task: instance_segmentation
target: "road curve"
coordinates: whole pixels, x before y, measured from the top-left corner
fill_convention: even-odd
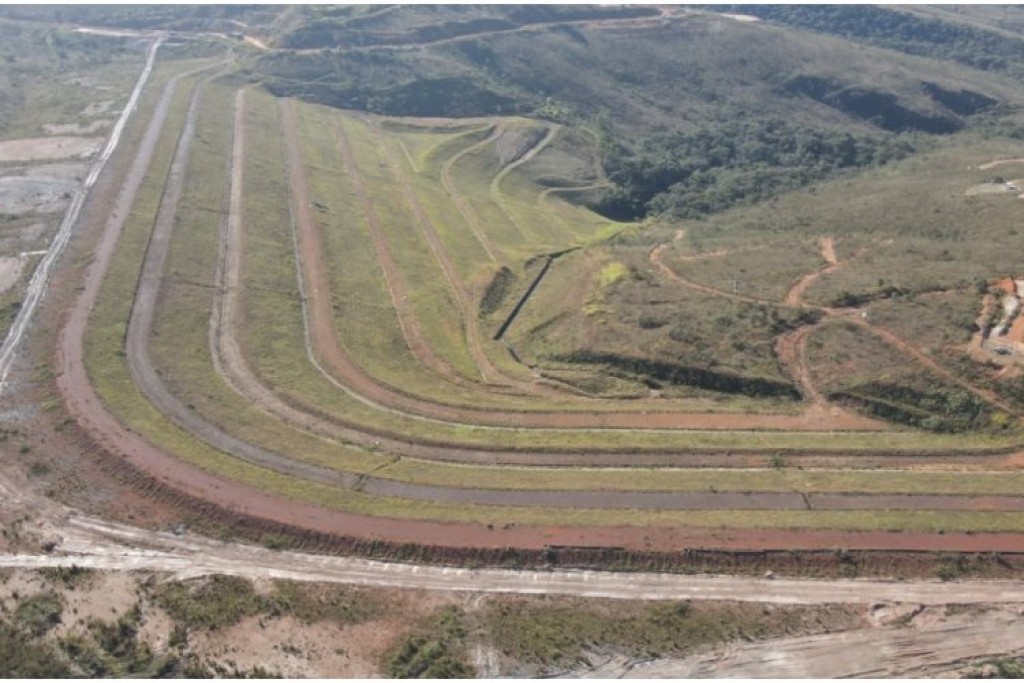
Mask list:
[[[142,91],[152,71],[157,52],[164,38],[159,34],[147,48],[145,64],[124,108],[114,125],[106,145],[92,166],[81,187],[75,191],[54,238],[30,279],[22,304],[0,349],[0,395],[7,389],[7,378],[17,350],[46,290],[53,267],[70,239],[87,196],[119,143],[127,121],[135,109]]]
[[[837,496],[822,494],[811,497],[796,492],[772,493],[617,491],[510,490],[436,486],[363,476],[314,465],[239,439],[209,422],[168,390],[152,363],[149,352],[149,340],[172,236],[174,231],[195,131],[195,119],[203,87],[212,75],[195,87],[168,174],[145,256],[131,312],[126,339],[126,356],[132,378],[145,397],[170,420],[211,446],[251,464],[291,476],[379,496],[413,500],[495,506],[570,508],[697,510],[774,510],[891,508],[896,509],[972,509],[977,506],[973,497],[943,496]],[[234,164],[243,160],[244,132],[232,142],[232,158],[228,244],[237,245],[242,235],[243,218],[240,192],[244,170]],[[991,496],[985,500],[988,509],[1024,510],[1024,499]],[[232,249],[225,265],[234,280],[224,282],[238,295],[238,254]],[[235,125],[240,122],[244,104],[244,94],[236,99]]]
[[[645,529],[642,539],[631,528],[509,527],[491,530],[477,524],[448,524],[365,517],[322,508],[268,495],[191,467],[150,444],[123,426],[102,406],[85,373],[82,352],[85,325],[133,201],[151,159],[181,74],[166,86],[136,154],[112,213],[108,217],[83,287],[68,318],[60,343],[58,384],[73,415],[109,451],[123,455],[128,463],[172,488],[208,500],[237,513],[328,534],[455,547],[506,547],[541,548],[550,544],[661,548],[698,547],[821,547],[826,538],[849,549],[921,547],[949,549],[992,549],[1019,548],[1020,536],[1012,534],[834,534],[798,532],[722,532],[667,528]],[[192,99],[189,118],[180,140],[146,260],[145,272],[132,318],[131,364],[137,377],[145,377],[145,340],[147,302],[155,295],[162,256],[158,252],[166,246],[181,178],[187,157],[196,100]],[[186,410],[183,427],[197,428]],[[302,466],[291,461],[289,466]]]

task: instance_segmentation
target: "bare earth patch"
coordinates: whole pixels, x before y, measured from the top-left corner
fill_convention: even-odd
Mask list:
[[[29,258],[26,254],[17,256],[0,256],[0,295],[4,294],[17,283]]]
[[[38,213],[53,213],[63,211],[72,195],[79,185],[76,181],[46,176],[10,176],[0,177],[0,213],[19,215],[34,211]]]
[[[84,117],[93,117],[108,114],[112,114],[119,113],[112,110],[113,105],[115,104],[114,100],[108,100],[95,103],[89,105],[79,114]]]
[[[20,162],[53,159],[76,158],[87,158],[97,153],[103,144],[103,137],[54,136],[43,138],[30,138],[15,140],[0,141],[0,162]]]
[[[87,135],[97,133],[105,129],[114,122],[109,119],[100,119],[92,122],[86,125],[76,123],[64,124],[44,124],[43,129],[49,135]]]

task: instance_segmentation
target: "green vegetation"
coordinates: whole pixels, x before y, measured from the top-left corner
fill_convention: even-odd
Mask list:
[[[616,136],[605,130],[604,163],[609,177],[617,186],[594,207],[599,211],[622,219],[631,219],[651,213],[691,218],[717,212],[737,204],[761,201],[793,188],[820,181],[845,169],[880,165],[908,155],[912,148],[908,142],[879,136],[856,136],[846,132],[822,132],[790,124],[778,119],[736,119],[703,128],[697,133],[674,132],[659,134],[640,140],[634,152],[615,142]]]
[[[95,577],[94,570],[73,565],[70,567],[61,567],[43,568],[38,571],[40,575],[53,584],[71,590],[78,588],[87,587],[91,584]]]
[[[1019,75],[1024,67],[1024,40],[971,26],[915,16],[904,11],[873,6],[836,6],[735,5],[715,7],[715,11],[736,11],[793,27],[828,33],[911,54],[958,62],[979,69],[998,71]]]
[[[359,624],[387,613],[387,607],[382,597],[371,590],[337,585],[323,585],[284,581],[276,581],[271,598],[274,612],[291,615],[303,623],[330,622],[343,626]]]
[[[29,634],[6,623],[0,623],[0,675],[9,678],[56,678],[69,676],[69,667],[58,657],[55,647],[50,643],[37,641]]]
[[[498,598],[487,605],[482,618],[495,645],[505,654],[525,663],[553,667],[572,667],[592,651],[613,652],[630,657],[666,657],[690,654],[700,647],[735,640],[760,640],[793,634],[849,628],[858,624],[856,609],[832,606],[818,607],[764,606],[708,602],[665,602],[649,603],[626,601],[537,598]]]
[[[15,609],[13,616],[14,622],[20,629],[33,636],[41,636],[60,623],[64,606],[64,602],[60,595],[52,591],[48,591],[36,594],[20,602]]]
[[[1000,657],[985,660],[976,664],[963,678],[979,679],[983,678],[988,679],[994,678],[1001,679],[1019,679],[1024,678],[1024,661],[1019,657]]]
[[[260,614],[267,610],[267,600],[257,593],[249,580],[238,577],[215,575],[195,586],[177,582],[164,585],[155,592],[154,601],[178,623],[189,630],[202,629],[215,630],[236,624],[245,617]]]
[[[488,31],[506,31],[532,25],[605,18],[609,19],[652,16],[654,9],[639,7],[542,6],[519,6],[515,7],[485,7],[478,10],[480,16],[466,17],[466,12],[454,7],[438,7],[427,13],[390,13],[386,16],[363,12],[356,8],[305,9],[305,21],[281,37],[281,47],[307,49],[354,45],[364,46],[409,44],[438,41]]]
[[[470,678],[474,676],[474,672],[468,660],[465,641],[467,636],[463,613],[453,605],[441,609],[434,615],[401,639],[385,656],[385,670],[390,678]]]
[[[207,662],[187,650],[185,643],[172,637],[170,651],[156,652],[142,634],[142,611],[138,603],[112,621],[90,618],[83,627],[69,625],[61,635],[55,635],[51,629],[61,620],[62,599],[56,593],[46,592],[19,601],[10,621],[0,620],[0,676],[11,678],[206,678],[215,675],[256,676],[267,677],[269,673],[260,668],[250,671],[234,669]]]

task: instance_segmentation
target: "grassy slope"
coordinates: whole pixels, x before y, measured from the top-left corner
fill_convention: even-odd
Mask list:
[[[103,296],[90,331],[90,368],[106,401],[138,430],[192,462],[259,487],[346,509],[383,514],[438,517],[445,519],[516,519],[540,521],[549,518],[549,513],[538,511],[489,509],[372,499],[361,494],[338,495],[338,491],[327,487],[298,481],[245,465],[197,444],[157,415],[136,395],[114,389],[118,374],[126,374],[115,343],[103,345],[99,340],[105,331],[116,330],[116,325],[103,326],[103,322],[119,315],[126,316],[128,300],[122,294],[129,289],[118,285],[119,280],[133,279],[131,262],[140,260],[147,225],[151,225],[156,203],[147,200],[159,186],[160,168],[166,168],[175,138],[174,126],[170,126],[161,140],[159,156],[145,183],[146,188],[133,212],[121,255],[104,286]],[[696,513],[682,516],[654,516],[664,522],[690,522],[700,524],[736,523],[738,518],[713,514]],[[580,511],[569,516],[572,523],[590,523],[615,519],[628,523],[647,523],[633,514],[611,516],[595,511]],[[918,515],[920,524],[971,524],[960,517]],[[766,524],[807,524],[807,519],[770,515],[762,521]],[[187,102],[187,90],[176,100],[173,120],[180,120]],[[979,520],[983,525],[998,526],[1007,524],[1008,520],[997,515]],[[171,269],[183,267],[185,260],[178,256]],[[273,106],[256,108],[265,114],[274,112]],[[869,525],[893,523],[871,518]],[[189,184],[190,191],[197,192],[202,184]],[[182,234],[197,235],[199,230],[185,230]],[[692,475],[688,473],[677,473],[681,480]],[[264,193],[251,193],[247,196],[266,197]],[[200,128],[212,135],[215,131],[204,126]],[[183,224],[191,223],[187,214]],[[259,164],[259,154],[253,163]],[[652,476],[641,472],[640,477]]]
[[[173,139],[165,135],[166,140],[161,142],[160,155],[138,205],[133,212],[132,224],[134,228],[126,233],[125,262],[117,274],[112,274],[104,290],[104,305],[97,307],[96,320],[102,324],[90,332],[90,348],[94,357],[89,370],[95,365],[98,384],[105,384],[100,390],[124,414],[131,414],[133,424],[141,424],[160,439],[185,451],[186,456],[218,471],[232,471],[241,478],[265,487],[272,486],[301,495],[309,495],[319,500],[332,497],[325,487],[303,484],[234,463],[220,455],[187,443],[188,439],[175,432],[174,428],[160,422],[145,406],[132,405],[141,403],[136,392],[123,384],[117,390],[119,379],[113,374],[104,373],[112,363],[117,363],[115,340],[119,338],[116,317],[109,314],[119,306],[123,306],[130,288],[120,290],[118,283],[122,285],[132,281],[131,259],[136,256],[140,259],[144,240],[142,229],[147,223],[147,213],[156,209],[160,163],[166,166],[173,148]],[[622,474],[612,471],[588,471],[585,478],[588,485],[603,486],[615,481],[616,487],[646,487],[658,481],[664,487],[685,489],[693,485],[699,489],[705,486],[772,489],[791,485],[789,477],[796,478],[798,473],[751,472],[733,473],[640,472],[624,483],[620,482]],[[867,490],[894,490],[885,487],[894,486],[900,489],[920,490],[960,490],[961,485],[980,492],[1009,492],[1017,483],[1014,478],[997,475],[920,475],[908,474],[890,479],[886,473],[874,473],[853,486],[860,486]],[[505,223],[523,231],[522,224],[529,224],[525,230],[534,229],[531,240],[536,240],[536,220],[544,216],[524,198],[535,196],[536,187],[532,187],[528,175],[516,172],[508,175],[502,187],[506,194],[500,202],[516,212],[515,220]],[[384,471],[399,478],[417,476],[426,480],[475,482],[479,485],[489,485],[505,475],[463,468],[430,466],[419,463],[402,462]],[[468,510],[449,506],[433,506],[395,501],[371,501],[357,494],[335,504],[363,510],[400,510],[405,514],[423,514],[427,511],[448,518],[465,518],[459,515],[481,515],[492,520],[495,511]],[[955,526],[978,522],[982,527],[993,528],[1018,523],[1016,516],[985,513],[915,514],[909,516],[912,525],[924,526],[949,523]],[[214,391],[216,386],[208,380],[206,384],[196,381],[206,368],[198,362],[178,368],[170,335],[163,335],[163,345],[158,339],[156,355],[164,357],[178,374],[172,381],[182,381],[182,390],[194,391],[202,399],[204,391]],[[236,427],[252,438],[269,439],[274,437],[261,431],[262,427],[253,416],[247,417],[237,403],[218,404],[210,393],[205,395],[206,403],[204,410],[216,417],[218,409],[224,420],[236,420]],[[209,259],[192,263],[188,252],[184,251],[172,256],[171,267],[182,280],[171,282],[171,288],[184,298],[195,292],[195,284],[189,284],[184,277],[192,273],[187,269],[195,265],[195,274],[211,274]],[[535,486],[562,479],[569,488],[585,480],[572,473],[560,473],[548,478],[548,473],[528,470],[510,470],[502,483],[515,481],[516,485]],[[478,159],[467,158],[469,171],[461,171],[468,188],[470,181],[475,181],[474,197],[483,198],[489,189],[481,181],[494,176],[494,159],[487,159],[481,153]],[[896,518],[882,513],[818,513],[818,520],[832,520],[839,524],[892,525]],[[697,523],[737,523],[739,516],[728,513],[667,513],[650,516],[663,523],[673,520],[688,520]],[[279,285],[291,276],[292,288],[284,292],[285,296],[273,300],[271,293],[255,291],[257,296],[266,296],[264,313],[271,312],[273,303],[282,304],[294,314],[298,310],[294,298],[294,274],[288,269],[287,258],[276,275]],[[802,485],[830,490],[834,487],[849,490],[850,479],[834,479],[852,476],[845,473],[799,473],[811,479],[793,481],[792,485]],[[223,182],[223,173],[207,176],[195,175],[187,192],[192,192],[199,208],[205,206],[205,199],[213,199],[217,181]],[[246,193],[253,205],[253,212],[268,222],[280,217],[280,205],[271,206],[273,198],[281,196],[278,189],[277,193]],[[446,199],[432,186],[416,175],[417,187],[433,215],[442,216],[453,209],[445,205]],[[211,254],[210,231],[202,234],[203,222],[195,212],[183,217],[183,225],[195,230],[190,248],[205,248],[204,254]],[[801,513],[773,514],[759,515],[754,524],[819,524]],[[182,339],[188,339],[191,346],[181,348],[195,349],[202,341],[201,316],[194,316],[188,326],[182,327]],[[429,161],[431,157],[430,144],[423,140],[408,143],[411,147],[410,153],[416,160]],[[163,312],[162,324],[176,331],[182,312],[171,305]],[[545,511],[515,511],[512,518],[545,519]],[[582,511],[570,516],[572,523],[579,523],[602,513]],[[259,274],[248,273],[252,285],[267,287],[270,281]],[[284,336],[273,337],[280,353],[295,337]],[[455,240],[466,235],[455,232],[443,232],[442,237],[447,243],[460,244]],[[687,439],[705,439],[737,438],[729,435],[686,435]],[[273,254],[285,241],[263,244],[266,254]],[[264,167],[272,174],[274,168],[280,169],[280,163],[263,159]],[[460,254],[463,270],[469,272],[473,259]],[[640,523],[636,514],[621,515],[626,523]],[[756,440],[763,443],[771,443],[774,435],[757,435]],[[183,96],[179,95],[175,105],[179,117],[183,107]],[[224,138],[210,137],[209,144],[224,146]],[[924,443],[929,440],[912,434],[906,438]],[[722,241],[728,243],[735,235],[718,234]],[[931,441],[952,443],[956,440],[936,437]],[[399,220],[393,219],[389,226],[397,229]],[[365,159],[373,157],[365,148],[362,153]],[[421,267],[421,263],[406,263],[410,268]],[[310,153],[309,135],[307,135],[306,152]],[[211,136],[217,135],[217,129],[210,127]],[[786,435],[778,435],[779,439],[794,438]],[[665,443],[664,436],[658,435],[659,442]],[[983,204],[975,203],[972,207],[976,210]],[[904,435],[891,437],[898,442]],[[604,267],[605,263],[597,266],[598,273]],[[272,104],[266,104],[265,109],[272,110]],[[212,163],[220,171],[222,164]],[[483,207],[487,199],[478,199]],[[751,263],[757,265],[759,259],[751,259]],[[434,282],[440,284],[440,279],[432,276]],[[281,232],[275,239],[286,237]],[[123,321],[119,330],[123,336]],[[117,396],[120,390],[126,390],[121,396]],[[925,263],[934,259],[924,258]],[[269,363],[264,369],[270,371]],[[208,161],[216,156],[212,153]],[[202,156],[197,150],[197,158]]]

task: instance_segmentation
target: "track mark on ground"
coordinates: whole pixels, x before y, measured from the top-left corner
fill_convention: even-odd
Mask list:
[[[498,124],[493,124],[493,131],[483,140],[462,150],[448,159],[442,166],[441,175],[442,184],[464,218],[471,231],[492,262],[496,263],[500,262],[496,255],[499,250],[492,242],[480,225],[479,217],[468,201],[461,195],[452,177],[452,168],[464,156],[474,152],[479,149],[493,143],[501,134],[503,128]]]
[[[529,390],[531,384],[521,383],[506,377],[493,365],[482,347],[477,317],[471,313],[473,302],[457,273],[431,220],[424,209],[409,181],[386,141],[382,139],[379,128],[371,121],[367,121],[367,125],[374,134],[378,147],[382,148],[392,175],[400,186],[406,202],[413,215],[417,225],[454,296],[455,303],[461,320],[466,344],[483,381],[488,384],[511,388],[521,384]]]
[[[512,213],[507,209],[504,195],[500,187],[501,183],[508,174],[520,166],[528,162],[545,149],[561,129],[561,124],[550,124],[544,136],[528,150],[513,161],[503,167],[492,179],[489,185],[490,193],[496,203],[509,220],[522,235],[522,228]]]
[[[824,237],[820,241],[822,256],[827,263],[825,267],[802,276],[787,292],[784,300],[787,305],[794,307],[806,307],[802,296],[809,286],[822,275],[837,270],[840,265],[836,258],[832,237]]]
[[[303,269],[309,284],[307,292],[311,302],[313,337],[315,345],[327,359],[337,356],[340,352],[331,324],[333,317],[329,304],[330,292],[329,283],[322,260],[323,251],[315,221],[310,209],[309,193],[299,145],[294,101],[282,101],[282,116],[295,197],[293,204],[300,235]],[[419,362],[446,380],[464,386],[472,384],[452,367],[449,363],[435,354],[426,340],[420,326],[408,304],[408,294],[395,263],[372,201],[340,121],[334,118],[332,130],[348,176],[359,198],[367,228],[407,345]]]

